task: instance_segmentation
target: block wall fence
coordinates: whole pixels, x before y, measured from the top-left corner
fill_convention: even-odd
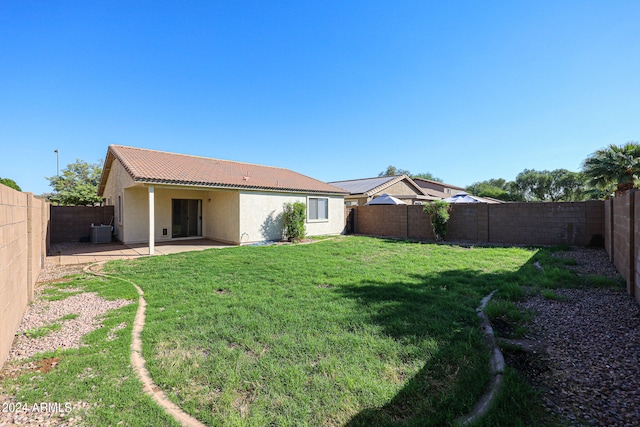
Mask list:
[[[627,283],[627,291],[640,303],[640,190],[631,190],[620,196],[605,201],[565,202],[552,203],[548,202],[491,204],[473,203],[452,205],[451,216],[446,240],[471,241],[483,243],[545,245],[604,246],[611,260]],[[422,240],[435,240],[428,217],[422,211],[422,206],[400,205],[372,205],[348,208],[349,221],[348,226],[356,234]]]
[[[605,247],[611,260],[626,281],[628,293],[634,297],[640,303],[640,192],[632,189],[621,196],[605,201]]]
[[[588,202],[538,203],[519,203],[487,204],[483,203],[453,204],[447,234],[447,240],[459,240],[506,244],[557,245],[575,245],[579,246],[596,245],[602,246],[604,231],[604,204],[601,200]],[[354,232],[360,234],[412,239],[434,240],[434,236],[427,216],[419,205],[370,205],[355,207],[353,212]]]
[[[90,230],[91,224],[100,225],[111,225],[114,218],[114,206],[52,206],[50,215],[51,217],[51,243],[77,242],[83,239],[90,237]]]
[[[49,203],[36,198],[30,193],[22,193],[0,184],[0,369],[4,363],[12,346],[15,333],[19,326],[28,303],[33,300],[34,288],[41,270],[44,266],[45,259],[49,242]]]

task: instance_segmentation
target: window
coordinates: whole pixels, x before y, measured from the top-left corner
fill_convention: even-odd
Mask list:
[[[318,198],[308,197],[308,219],[311,221],[328,220],[328,198]]]

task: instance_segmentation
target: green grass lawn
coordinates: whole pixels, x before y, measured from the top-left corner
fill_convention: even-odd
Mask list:
[[[537,275],[531,262],[537,251],[523,248],[467,248],[352,237],[306,245],[237,248],[142,259],[111,264],[111,270],[142,285],[148,305],[143,341],[147,366],[157,384],[181,407],[209,425],[394,425],[402,422],[408,425],[445,425],[470,409],[486,388],[488,377],[488,353],[482,341],[475,311],[481,298],[494,289],[508,290]]]
[[[310,244],[228,248],[108,263],[109,273],[132,280],[143,288],[147,302],[147,316],[142,338],[147,367],[155,381],[177,405],[210,426],[297,426],[448,425],[471,409],[487,387],[489,353],[483,342],[475,309],[483,296],[498,288],[492,314],[524,323],[527,317],[516,314],[512,302],[532,291],[553,295],[549,288],[583,285],[585,281],[562,267],[564,261],[551,257],[549,249],[448,246],[359,237],[344,237]],[[142,392],[127,360],[136,303],[110,313],[104,327],[86,337],[87,347],[53,354],[61,361],[49,374],[5,380],[5,387],[20,386],[18,401],[88,401],[93,405],[84,416],[85,425],[116,425],[120,420],[131,426],[174,425]],[[504,387],[496,405],[481,425],[557,425],[542,409],[536,393],[516,371],[508,369]],[[80,277],[69,284],[56,284],[96,291],[109,298],[136,298],[134,287],[118,280]],[[117,331],[115,340],[108,340],[109,329],[124,322],[128,326]],[[545,266],[544,274],[532,266],[536,260]],[[89,366],[93,375],[85,375]]]

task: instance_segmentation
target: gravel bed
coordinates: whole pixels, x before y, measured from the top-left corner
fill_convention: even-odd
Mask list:
[[[546,351],[532,356],[537,360],[529,361],[529,377],[535,385],[543,390],[543,400],[547,409],[563,416],[574,425],[586,425],[609,426],[615,425],[640,426],[640,305],[622,289],[557,289],[554,293],[561,296],[563,300],[553,300],[535,296],[522,303],[522,307],[533,310],[536,315],[532,323],[533,336],[546,346]],[[557,254],[557,256],[576,259],[577,265],[569,267],[580,273],[616,277],[617,273],[604,250],[581,248]]]
[[[20,360],[29,358],[38,353],[59,349],[79,348],[83,336],[101,326],[98,317],[102,316],[107,310],[120,308],[133,302],[129,300],[115,300],[111,301],[103,299],[93,292],[86,292],[70,296],[62,300],[52,301],[41,299],[35,300],[33,304],[29,305],[17,332],[9,356],[8,361]],[[31,338],[25,333],[53,324],[60,324],[61,328],[43,337]],[[71,314],[78,315],[75,319],[61,320],[62,317]],[[77,291],[77,289],[67,289],[67,291]]]
[[[34,376],[44,374],[55,367],[60,359],[52,358],[36,362],[23,361],[41,352],[80,347],[82,337],[88,333],[101,327],[100,317],[110,310],[119,308],[132,303],[132,300],[105,300],[93,292],[83,292],[79,289],[72,288],[60,289],[61,292],[68,292],[72,295],[62,300],[49,301],[44,298],[43,292],[51,287],[46,283],[67,281],[64,276],[82,273],[83,265],[59,266],[48,258],[44,268],[39,277],[38,285],[34,293],[34,302],[28,306],[17,332],[7,360],[0,374],[0,380],[7,377],[15,377],[27,371],[34,372]],[[71,426],[82,425],[82,417],[91,404],[83,401],[71,402],[19,402],[15,396],[5,394],[0,384],[0,427],[15,425],[40,426]],[[30,337],[26,332],[59,323],[60,328],[42,337]],[[65,315],[77,314],[76,318],[61,320]],[[126,326],[121,323],[111,333]]]

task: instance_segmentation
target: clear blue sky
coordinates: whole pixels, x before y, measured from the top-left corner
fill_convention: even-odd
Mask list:
[[[449,183],[462,186],[492,178],[514,179],[523,169],[580,169],[581,162],[598,148],[640,139],[640,1],[374,1],[112,1],[0,1],[0,177],[14,179],[24,190],[39,194],[51,190],[45,177],[56,175],[56,149],[60,149],[60,169],[78,158],[93,163],[102,160],[110,143],[290,168],[325,182],[375,176],[390,165],[416,172],[430,172]]]

